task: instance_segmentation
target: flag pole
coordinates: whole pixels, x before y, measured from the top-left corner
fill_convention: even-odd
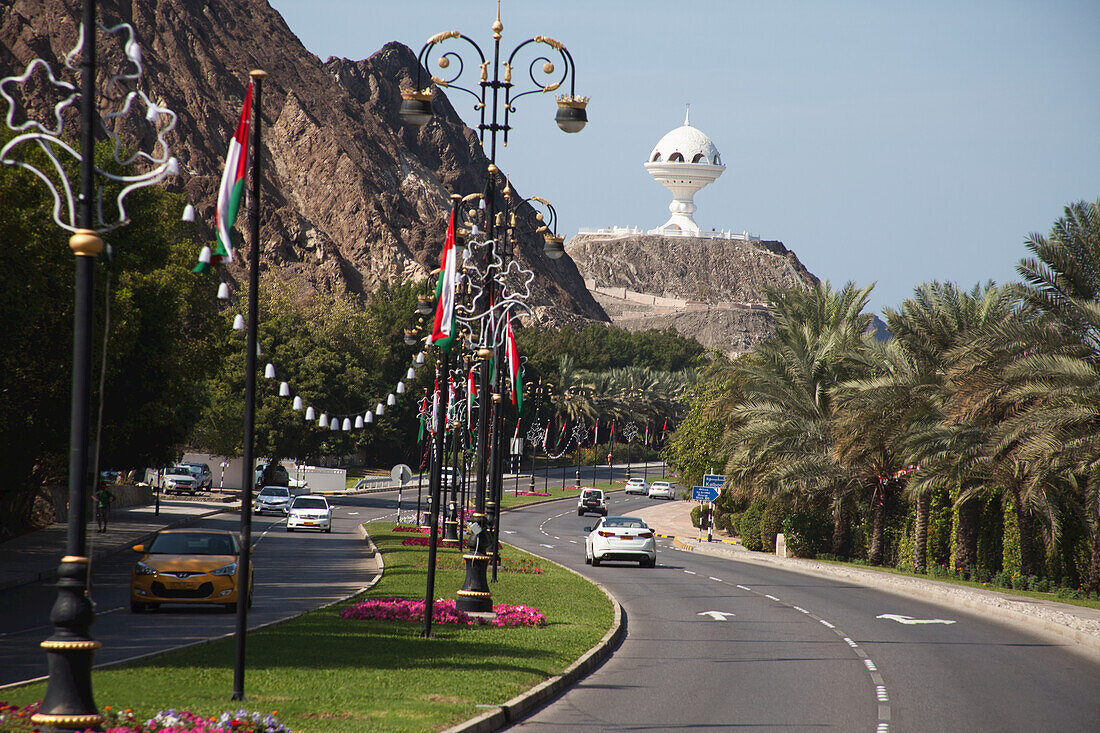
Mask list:
[[[244,455],[240,523],[240,562],[238,569],[234,675],[234,687],[231,700],[244,701],[244,673],[248,607],[251,594],[251,513],[254,457],[255,381],[257,362],[258,303],[260,234],[260,203],[262,175],[261,142],[261,118],[262,83],[267,74],[261,70],[252,70],[249,75],[254,86],[253,113],[252,190],[249,203],[251,243],[249,281],[249,315],[246,351],[244,438]]]

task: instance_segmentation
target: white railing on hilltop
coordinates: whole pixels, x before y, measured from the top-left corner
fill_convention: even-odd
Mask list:
[[[663,230],[657,229],[643,230],[638,227],[614,227],[594,229],[590,228],[578,228],[578,234],[607,236],[612,237],[622,237],[636,235],[656,235],[673,237],[721,239],[743,241],[761,241],[760,237],[747,232],[736,233],[729,230],[716,231],[718,230],[693,232],[678,230]]]

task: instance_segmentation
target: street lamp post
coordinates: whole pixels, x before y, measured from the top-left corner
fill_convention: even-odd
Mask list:
[[[158,183],[178,170],[177,160],[171,156],[165,136],[175,127],[176,114],[152,102],[145,93],[136,89],[144,73],[132,26],[123,23],[109,29],[96,23],[96,0],[84,0],[78,44],[65,58],[64,67],[75,74],[73,60],[79,57],[79,87],[57,78],[47,62],[37,57],[26,66],[22,75],[0,79],[0,95],[9,106],[6,122],[15,135],[0,150],[0,162],[26,169],[47,185],[54,199],[53,220],[70,233],[69,246],[75,256],[74,306],[66,554],[62,557],[58,572],[58,596],[49,616],[56,631],[40,645],[47,653],[49,680],[40,709],[31,719],[34,724],[60,730],[81,730],[99,725],[103,719],[94,702],[91,681],[92,659],[102,644],[89,636],[96,614],[87,593],[88,567],[86,528],[89,472],[88,451],[89,403],[96,258],[105,247],[100,235],[129,223],[123,199],[133,190]],[[124,73],[109,74],[108,90],[125,77],[125,87],[135,89],[125,94],[120,107],[100,115],[97,111],[97,30],[109,35],[127,36],[123,44]],[[17,103],[7,89],[29,83],[37,68],[43,67],[48,83],[63,98],[54,108],[53,129],[31,119],[15,125]],[[144,106],[146,122],[151,125],[158,145],[152,154],[144,152],[123,159],[122,150],[133,147],[120,142],[113,121],[129,114],[131,107]],[[112,173],[95,166],[95,139],[98,125],[114,144],[114,162],[124,171],[142,157],[141,171],[135,175]],[[103,180],[121,185],[116,200],[118,219],[105,221],[103,203],[96,200]],[[63,139],[66,112],[78,99],[80,106],[79,150],[73,148]],[[79,162],[80,179],[76,197],[58,155],[69,155]],[[51,165],[41,166],[34,157],[21,157],[24,147],[46,157]],[[119,99],[106,99],[108,106]]]
[[[492,58],[488,59],[479,45],[459,31],[446,31],[430,38],[419,53],[415,88],[403,90],[399,113],[405,121],[418,127],[427,124],[432,118],[432,87],[422,85],[422,74],[437,45],[455,38],[467,44],[478,58],[479,78],[476,90],[457,84],[465,67],[460,55],[453,51],[443,52],[436,60],[445,78],[430,77],[431,83],[467,93],[475,98],[480,116],[478,128],[483,146],[489,136],[489,158],[484,225],[487,241],[492,242],[498,224],[495,206],[496,146],[498,133],[503,133],[503,143],[507,144],[515,101],[530,94],[554,92],[568,81],[570,93],[558,96],[555,120],[561,130],[570,133],[579,132],[586,124],[588,98],[576,96],[573,58],[563,44],[549,36],[536,36],[518,44],[501,64],[501,41],[503,28],[498,0],[497,15],[491,27],[493,38]],[[486,580],[487,566],[496,547],[495,514],[499,504],[503,471],[501,450],[503,413],[500,402],[503,362],[498,334],[485,331],[477,355],[482,364],[479,389],[480,398],[477,443],[477,486],[473,519],[483,537],[477,536],[470,552],[465,554],[467,573],[456,604],[462,611],[491,612],[492,604]],[[556,53],[560,64],[560,78],[555,76],[559,69],[546,54],[537,56],[526,69],[534,88],[517,93],[513,78],[517,55],[532,44],[545,46]],[[483,290],[487,296],[484,305],[486,314],[496,301],[498,286],[492,274],[491,251],[483,253]],[[544,251],[551,257],[561,256],[561,243],[548,237]],[[489,358],[494,358],[497,374],[490,376],[488,365]],[[484,330],[501,327],[486,320]]]

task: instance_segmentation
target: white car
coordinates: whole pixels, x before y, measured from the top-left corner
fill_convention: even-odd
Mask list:
[[[187,464],[178,464],[165,469],[162,481],[163,490],[167,493],[188,494],[193,495],[201,490],[199,483]]]
[[[654,533],[641,518],[623,516],[602,517],[594,527],[586,528],[589,532],[585,542],[585,562],[594,566],[599,566],[601,562],[610,560],[637,561],[641,567],[653,568],[656,564],[656,546]]]
[[[287,532],[291,532],[297,529],[315,529],[326,532],[331,532],[332,526],[332,510],[325,497],[316,495],[302,495],[294,498],[289,510],[286,528]]]
[[[254,498],[254,513],[261,514],[269,512],[287,515],[292,496],[289,488],[282,486],[265,486]]]
[[[639,494],[645,496],[647,493],[648,488],[644,478],[631,478],[626,483],[624,490],[626,494]]]
[[[577,510],[578,516],[582,516],[586,513],[593,513],[600,514],[606,517],[608,512],[607,499],[602,489],[583,489],[578,499]]]
[[[648,498],[662,498],[671,500],[675,497],[670,483],[666,481],[654,481],[650,486],[648,490]]]

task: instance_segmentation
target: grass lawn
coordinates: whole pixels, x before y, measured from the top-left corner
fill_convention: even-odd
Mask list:
[[[338,613],[357,599],[385,597],[424,598],[428,547],[401,545],[403,539],[419,535],[392,532],[392,522],[366,525],[387,566],[381,581],[365,594],[248,635],[244,709],[278,713],[278,718],[296,732],[424,731],[441,729],[475,716],[565,669],[607,632],[613,620],[612,604],[597,587],[569,571],[509,546],[503,546],[504,566],[515,566],[526,559],[544,573],[501,571],[492,589],[494,603],[524,604],[541,610],[548,622],[539,628],[433,625],[433,639],[418,638],[422,623],[341,619]],[[188,709],[209,716],[239,707],[229,700],[233,684],[233,639],[227,639],[92,673],[96,702],[117,709],[132,708],[142,720],[165,708]],[[453,597],[465,577],[459,549],[439,548],[435,597]],[[44,683],[6,691],[5,699],[27,705],[43,696]]]

